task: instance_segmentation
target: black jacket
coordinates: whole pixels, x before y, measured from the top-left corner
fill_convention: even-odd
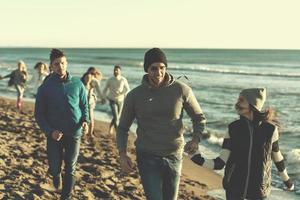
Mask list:
[[[229,192],[235,196],[243,198],[251,198],[255,199],[269,196],[271,188],[271,174],[272,160],[271,156],[272,146],[272,137],[276,127],[272,124],[267,122],[261,122],[255,123],[251,122],[245,118],[242,117],[238,120],[233,122],[229,125],[230,145],[231,153],[225,167],[225,174],[223,180],[223,186],[226,191]]]

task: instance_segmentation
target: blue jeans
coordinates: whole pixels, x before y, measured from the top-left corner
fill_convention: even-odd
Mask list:
[[[112,112],[113,118],[111,122],[110,127],[114,126],[115,130],[117,130],[118,125],[120,116],[122,109],[123,105],[123,101],[117,101],[109,100],[110,107]]]
[[[79,137],[66,136],[64,135],[60,141],[56,141],[49,137],[47,139],[47,152],[49,168],[48,173],[54,177],[60,176],[61,172],[62,162],[64,160],[65,165],[62,191],[61,195],[61,199],[67,199],[71,197],[72,190],[75,183],[75,170],[79,153],[80,148],[81,138]]]
[[[142,183],[147,200],[176,200],[177,198],[179,186],[182,164],[182,155],[174,156],[176,155],[171,155],[163,157],[139,151],[137,151],[137,162],[139,171],[141,178]]]

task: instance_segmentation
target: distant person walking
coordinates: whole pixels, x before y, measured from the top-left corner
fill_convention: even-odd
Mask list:
[[[50,65],[52,66],[53,72],[44,82],[40,87],[37,94],[35,108],[35,117],[38,124],[47,137],[47,152],[49,167],[49,173],[52,177],[54,187],[58,189],[61,183],[61,173],[62,161],[64,161],[65,166],[63,182],[61,194],[61,200],[70,200],[73,187],[75,183],[75,170],[80,147],[82,132],[87,133],[89,120],[88,105],[86,90],[80,79],[72,77],[67,70],[67,59],[65,53],[57,49],[52,49],[50,56]]]
[[[284,163],[284,159],[279,149],[279,135],[277,126],[278,122],[274,117],[274,111],[270,108],[264,111],[262,110],[266,97],[266,89],[262,88],[251,88],[242,90],[235,106],[237,112],[240,116],[240,119],[233,122],[228,126],[228,133],[223,142],[221,155],[214,160],[205,159],[199,154],[192,156],[191,160],[197,164],[211,169],[220,170],[226,165],[225,170],[225,174],[223,180],[223,186],[226,191],[226,200],[260,200],[267,199],[271,190],[271,181],[272,159],[275,164],[281,178],[286,186],[286,190],[294,190],[294,185],[288,175]]]
[[[147,51],[144,58],[144,70],[147,74],[143,76],[141,85],[129,92],[125,100],[119,126],[117,132],[117,146],[119,151],[121,168],[125,172],[131,172],[133,169],[133,164],[131,160],[127,155],[127,146],[129,129],[135,118],[137,121],[137,137],[135,142],[137,158],[137,165],[147,200],[173,200],[177,199],[180,178],[182,165],[182,157],[183,149],[190,153],[195,152],[198,148],[200,137],[204,129],[206,120],[202,111],[195,97],[191,88],[185,84],[174,79],[172,75],[167,72],[167,60],[164,52],[157,48],[154,48]],[[184,145],[184,140],[183,136],[184,130],[182,118],[183,118],[183,110],[185,110],[193,122],[193,139]]]
[[[114,76],[108,79],[105,86],[103,91],[103,95],[109,100],[109,105],[110,105],[113,117],[109,127],[109,133],[112,133],[116,131],[118,126],[120,114],[122,109],[124,99],[126,95],[129,91],[130,90],[128,82],[126,78],[121,75],[121,66],[117,65],[114,68],[113,74]]]
[[[37,92],[38,88],[43,82],[46,76],[47,77],[49,74],[49,70],[47,64],[42,62],[38,62],[34,67],[35,73],[34,73],[32,78],[33,90],[33,95],[35,96]]]
[[[90,120],[88,136],[89,135],[90,137],[94,137],[94,110],[98,101],[101,101],[99,102],[103,103],[103,96],[100,88],[100,84],[102,79],[102,75],[101,72],[94,67],[90,67],[84,74],[81,79],[87,91],[87,95],[89,106],[89,116]]]
[[[26,83],[28,80],[28,75],[25,63],[21,60],[18,63],[18,69],[17,69],[13,71],[9,74],[3,77],[0,77],[0,81],[2,79],[9,78],[8,85],[9,86],[13,86],[16,88],[17,94],[17,107],[21,112],[22,107],[22,103],[26,85]]]

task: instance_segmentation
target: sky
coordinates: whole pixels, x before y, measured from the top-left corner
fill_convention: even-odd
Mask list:
[[[300,0],[0,0],[0,47],[71,47],[118,48],[146,48],[154,46],[164,48],[209,48],[276,49],[300,49],[300,28],[299,23],[300,15],[299,8]]]

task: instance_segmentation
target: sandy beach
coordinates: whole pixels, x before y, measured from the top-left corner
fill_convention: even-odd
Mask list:
[[[46,141],[45,135],[41,132],[35,121],[33,114],[34,104],[29,102],[25,102],[22,113],[18,112],[15,107],[15,101],[0,97],[0,199],[45,199],[50,200],[59,198],[59,191],[55,190],[51,183],[51,179],[47,174]],[[73,199],[79,200],[110,199],[116,200],[121,199],[140,200],[145,199],[137,171],[131,174],[123,174],[120,170],[114,136],[108,134],[108,124],[97,120],[95,130],[96,137],[92,139],[83,137],[77,168],[76,176],[77,180],[74,191]],[[221,188],[221,177],[212,171],[194,165],[190,160],[184,159],[183,168],[180,186],[179,199],[191,199],[211,200],[215,199],[206,195],[208,190]],[[130,139],[130,152],[134,160],[133,135]]]

